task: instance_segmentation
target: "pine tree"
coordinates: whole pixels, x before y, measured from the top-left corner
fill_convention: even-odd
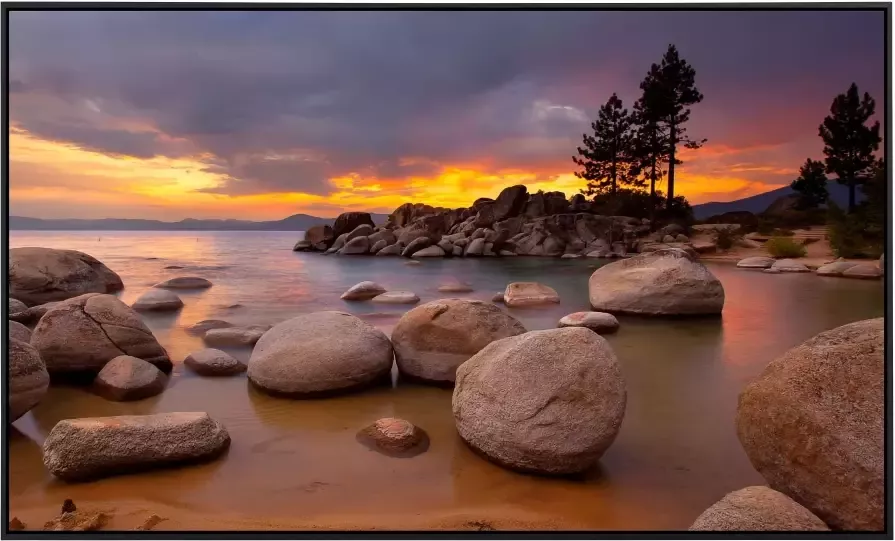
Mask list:
[[[678,145],[693,149],[701,147],[706,140],[690,140],[683,125],[690,119],[690,106],[702,101],[703,96],[695,86],[695,71],[685,60],[681,59],[675,46],[670,44],[659,65],[654,63],[640,86],[643,91],[643,106],[667,131],[668,192],[667,197],[668,205],[672,204],[674,197],[675,166],[683,163],[677,157]]]
[[[656,183],[665,176],[665,167],[668,157],[668,136],[656,116],[645,105],[645,98],[641,97],[635,104],[633,108],[632,119],[634,126],[632,175],[641,177],[644,185],[648,184],[650,188],[650,221],[652,225],[655,218],[655,208],[657,201]]]
[[[828,197],[827,184],[827,178],[825,174],[825,163],[808,158],[800,169],[800,176],[795,180],[791,184],[792,189],[799,193],[799,207],[803,209],[817,208],[821,204],[825,203]]]
[[[856,186],[863,184],[872,173],[871,169],[875,162],[874,152],[878,150],[881,140],[880,133],[880,125],[878,121],[870,126],[864,125],[875,112],[875,102],[866,91],[861,100],[856,84],[852,83],[847,93],[838,95],[834,100],[830,109],[831,114],[825,118],[819,129],[819,133],[825,144],[824,148],[826,173],[836,173],[838,182],[847,186],[849,190],[849,213],[854,212],[856,203],[855,198]]]
[[[593,135],[583,134],[584,147],[578,147],[578,156],[573,157],[573,161],[585,169],[575,173],[577,177],[587,180],[587,188],[581,192],[587,195],[607,193],[614,195],[620,185],[636,184],[636,179],[630,175],[633,154],[632,147],[632,119],[627,109],[623,108],[622,100],[614,93],[600,109],[598,119],[592,123]]]

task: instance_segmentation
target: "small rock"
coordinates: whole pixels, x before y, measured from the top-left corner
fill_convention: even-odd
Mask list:
[[[417,258],[426,257],[443,257],[447,254],[442,248],[436,245],[421,249],[415,252],[411,257]]]
[[[360,301],[371,299],[376,296],[386,292],[385,288],[379,284],[371,281],[363,281],[353,286],[343,293],[340,298],[343,300]]]
[[[516,307],[531,306],[554,303],[560,303],[560,297],[556,291],[548,286],[535,282],[515,282],[508,285],[504,294],[504,301],[507,306]]]
[[[129,356],[123,355],[109,361],[97,375],[93,383],[96,393],[110,400],[119,401],[127,401],[138,400],[160,394],[164,389],[168,378],[155,366],[141,359]]]
[[[204,336],[204,340],[206,344],[214,346],[251,346],[255,344],[266,331],[270,329],[270,326],[259,326],[255,326],[241,327],[233,326],[225,328],[218,328],[207,331]]]
[[[492,302],[504,303],[505,299],[504,292],[498,292],[493,295],[491,299]]]
[[[17,517],[13,517],[9,522],[8,530],[13,531],[21,531],[26,529],[25,523],[21,522]]]
[[[869,279],[878,279],[882,277],[883,273],[881,269],[871,264],[858,264],[842,272],[841,276],[846,278]]]
[[[30,343],[32,331],[26,326],[16,321],[8,321],[9,327],[9,339],[16,339],[26,343]]]
[[[754,257],[748,257],[741,260],[737,263],[737,268],[743,268],[766,269],[771,267],[775,261],[773,258],[761,256],[756,256]]]
[[[135,528],[135,530],[151,530],[157,525],[166,519],[164,519],[155,514],[153,514],[145,520],[143,524]]]
[[[358,432],[357,441],[373,450],[389,456],[398,457],[409,457],[418,455],[426,451],[430,442],[425,431],[405,420],[394,418],[382,418]]]
[[[376,303],[393,304],[415,304],[419,302],[420,298],[415,293],[407,291],[391,291],[379,295],[373,298],[372,302]]]
[[[561,256],[561,259],[575,259],[583,257],[580,254],[568,253]]]
[[[233,327],[233,324],[223,320],[209,319],[211,320],[202,320],[185,329],[188,334],[199,336],[204,336],[208,330]]]
[[[619,327],[619,323],[616,317],[611,314],[603,312],[576,312],[563,317],[559,320],[558,327],[584,327],[592,330],[600,334],[608,334],[616,332]]]
[[[202,289],[211,287],[213,285],[209,280],[199,277],[176,277],[157,284],[153,287],[159,288],[178,289]]]
[[[177,310],[183,307],[183,301],[174,293],[166,289],[160,289],[152,288],[142,295],[133,303],[132,308],[138,311],[172,311]]]
[[[465,293],[475,291],[472,287],[466,284],[455,283],[453,284],[444,284],[438,287],[437,290],[444,293]]]
[[[690,527],[689,531],[746,531],[750,532],[769,531],[828,531],[829,529],[819,518],[787,496],[768,487],[762,486],[752,486],[730,493],[702,513]]]
[[[803,264],[792,259],[780,259],[775,261],[771,268],[771,269],[775,269],[781,272],[810,272],[809,268]]]
[[[225,352],[217,349],[210,348],[206,348],[191,353],[184,360],[184,364],[189,368],[198,374],[204,376],[228,376],[238,374],[246,371],[246,365]]]
[[[68,513],[76,511],[77,509],[72,499],[66,499],[63,503],[61,510],[62,513]]]

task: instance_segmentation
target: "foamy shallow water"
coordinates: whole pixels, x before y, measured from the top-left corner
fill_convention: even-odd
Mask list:
[[[126,288],[119,296],[129,304],[154,283],[182,274],[208,277],[216,285],[205,291],[178,292],[186,306],[176,314],[144,316],[146,322],[177,363],[167,390],[162,395],[134,403],[110,403],[81,389],[55,386],[39,406],[14,423],[10,443],[10,509],[62,502],[140,498],[203,512],[296,516],[339,513],[408,513],[504,505],[567,518],[596,529],[685,529],[699,513],[729,491],[764,482],[749,463],[735,436],[734,417],[738,392],[772,359],[822,330],[884,314],[883,283],[799,275],[770,275],[740,270],[725,264],[708,264],[725,286],[726,302],[722,318],[706,320],[656,320],[622,317],[619,333],[608,337],[620,361],[628,389],[628,404],[621,432],[596,469],[579,479],[550,479],[508,472],[473,454],[456,435],[450,409],[451,391],[395,381],[392,388],[379,388],[347,396],[315,400],[287,400],[268,397],[250,387],[244,375],[233,378],[199,378],[178,364],[189,352],[202,346],[200,339],[186,334],[184,328],[201,319],[225,319],[237,324],[272,324],[301,313],[337,309],[356,313],[388,333],[407,307],[341,302],[339,294],[361,280],[375,280],[390,289],[413,290],[425,302],[447,296],[487,300],[511,281],[536,280],[557,289],[563,301],[559,306],[509,311],[531,329],[552,328],[563,314],[588,309],[586,280],[600,261],[527,258],[432,260],[408,267],[401,258],[328,256],[290,251],[299,233],[288,232],[10,232],[10,245],[78,249],[97,257],[122,276]],[[163,411],[206,411],[227,426],[232,438],[231,450],[219,461],[199,466],[111,478],[87,484],[65,485],[44,472],[39,446],[57,420],[74,417],[149,413]],[[427,430],[432,442],[427,452],[412,459],[390,458],[368,450],[353,439],[359,429],[385,415],[405,418]],[[475,292],[445,295],[435,289],[448,281],[469,282]],[[230,350],[247,361],[249,350]]]

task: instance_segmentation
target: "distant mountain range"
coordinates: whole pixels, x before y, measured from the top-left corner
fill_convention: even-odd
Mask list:
[[[796,193],[791,187],[786,186],[750,197],[728,202],[711,202],[692,206],[694,217],[699,220],[705,219],[711,216],[734,211],[748,211],[756,214],[765,211],[777,198]],[[848,187],[833,181],[829,181],[827,187],[830,198],[839,206],[845,208],[848,204]],[[859,189],[856,195],[858,202],[863,198]]]
[[[9,230],[106,230],[129,231],[303,231],[314,225],[323,224],[332,224],[335,219],[318,217],[302,214],[296,214],[280,220],[274,221],[222,220],[186,219],[176,222],[168,222],[156,220],[132,219],[44,219],[16,216],[9,216]],[[389,215],[385,214],[370,213],[375,224],[384,223]]]

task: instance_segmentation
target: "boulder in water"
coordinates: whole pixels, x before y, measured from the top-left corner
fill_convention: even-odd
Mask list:
[[[600,334],[608,334],[616,332],[619,327],[619,323],[616,317],[611,314],[603,312],[576,312],[563,317],[559,320],[558,327],[584,327]]]
[[[50,373],[59,373],[84,371],[97,372],[103,368],[107,362],[121,355],[128,355],[148,361],[167,373],[173,366],[165,349],[161,346],[136,312],[114,296],[94,293],[79,296],[60,303],[48,311],[40,320],[33,332],[31,344],[36,348]]]
[[[9,296],[30,306],[55,301],[65,300],[87,293],[111,293],[123,290],[123,284],[119,276],[93,257],[75,250],[63,250],[34,247],[10,248],[8,252]]]
[[[874,265],[868,264],[858,264],[847,269],[842,272],[841,276],[847,278],[867,279],[874,280],[882,278],[883,273],[881,269]]]
[[[739,439],[752,464],[772,488],[785,494],[810,510],[834,529],[855,530],[882,530],[885,524],[884,413],[885,388],[884,319],[878,318],[849,324],[821,333],[789,351],[768,365],[756,381],[747,386],[739,398],[736,423]]]
[[[175,289],[201,289],[210,288],[213,284],[207,279],[199,277],[186,276],[184,277],[176,277],[159,283],[153,286],[154,288]]]
[[[207,345],[226,347],[241,347],[254,345],[261,337],[271,327],[266,325],[253,325],[244,327],[240,326],[234,326],[223,328],[216,328],[207,331],[204,336],[204,341]]]
[[[125,355],[121,355],[109,361],[96,376],[93,383],[95,392],[107,399],[117,401],[133,401],[157,395],[164,391],[168,378],[155,366],[141,359]]]
[[[816,271],[816,274],[820,276],[841,276],[844,271],[852,267],[857,265],[857,263],[845,261],[837,261],[820,266]]]
[[[436,245],[433,245],[426,248],[416,251],[411,257],[417,258],[428,257],[444,257],[446,254],[444,250],[440,247]]]
[[[358,432],[357,440],[364,445],[373,450],[389,456],[400,457],[409,457],[418,455],[427,450],[429,442],[428,436],[422,429],[403,419],[391,418],[382,418]]]
[[[689,531],[740,531],[753,532],[776,531],[828,531],[829,529],[819,518],[784,494],[764,486],[752,486],[728,494],[701,514],[690,527]]]
[[[404,257],[411,257],[416,253],[432,245],[432,240],[428,237],[422,236],[410,241],[406,248],[405,247],[401,254]]]
[[[83,481],[123,473],[129,473],[155,467],[167,466],[213,458],[221,454],[231,444],[226,428],[203,412],[177,412],[146,415],[68,419],[58,422],[50,432],[43,446],[43,460],[46,467],[53,475],[66,481]]]
[[[737,263],[737,267],[741,268],[760,269],[768,269],[774,264],[775,260],[771,257],[759,256],[748,257],[741,260]]]
[[[385,288],[377,283],[370,281],[365,281],[354,285],[342,294],[340,298],[343,300],[358,301],[369,300],[376,296],[386,292]]]
[[[209,348],[205,348],[190,353],[184,360],[184,364],[194,372],[200,375],[213,377],[220,376],[229,376],[241,373],[246,371],[247,366],[227,353],[217,349]]]
[[[339,253],[346,255],[359,255],[368,254],[370,246],[368,237],[364,236],[356,237],[348,241]]]
[[[354,230],[359,226],[365,224],[374,227],[375,225],[369,213],[365,212],[347,212],[339,215],[336,219],[333,226],[333,235],[338,238],[340,235],[349,233]]]
[[[183,307],[183,302],[175,293],[166,289],[151,288],[137,299],[132,306],[133,309],[139,311],[171,311],[178,310]]]
[[[517,320],[493,304],[475,300],[443,299],[423,304],[405,313],[394,327],[391,338],[394,346],[397,365],[400,372],[415,379],[442,384],[453,384],[457,367],[493,341],[526,332],[525,327]]]
[[[770,268],[783,273],[793,273],[810,272],[809,268],[803,264],[793,259],[780,259],[775,261]]]
[[[414,293],[409,291],[390,291],[376,296],[371,300],[375,303],[390,304],[417,304],[421,299]]]
[[[513,282],[508,285],[504,293],[504,301],[507,306],[514,307],[522,307],[556,303],[560,303],[560,298],[557,292],[551,287],[535,282]]]
[[[258,341],[248,363],[248,378],[262,390],[279,395],[309,395],[345,391],[375,383],[390,374],[393,358],[392,344],[382,332],[352,315],[342,312],[328,311],[302,315],[277,324]]]
[[[615,439],[625,413],[626,391],[618,361],[607,341],[596,333],[582,328],[563,328],[530,332],[492,342],[458,368],[452,408],[459,434],[469,445],[500,465],[516,470],[546,474],[567,474],[585,471],[595,465]]]
[[[15,421],[37,405],[46,393],[50,382],[47,370],[36,349],[26,342],[10,337],[7,348],[9,383],[7,398],[9,417],[8,422]]]
[[[186,328],[186,332],[189,334],[199,336],[204,336],[207,331],[214,329],[233,327],[233,324],[223,320],[210,319],[206,320],[202,320]]]

